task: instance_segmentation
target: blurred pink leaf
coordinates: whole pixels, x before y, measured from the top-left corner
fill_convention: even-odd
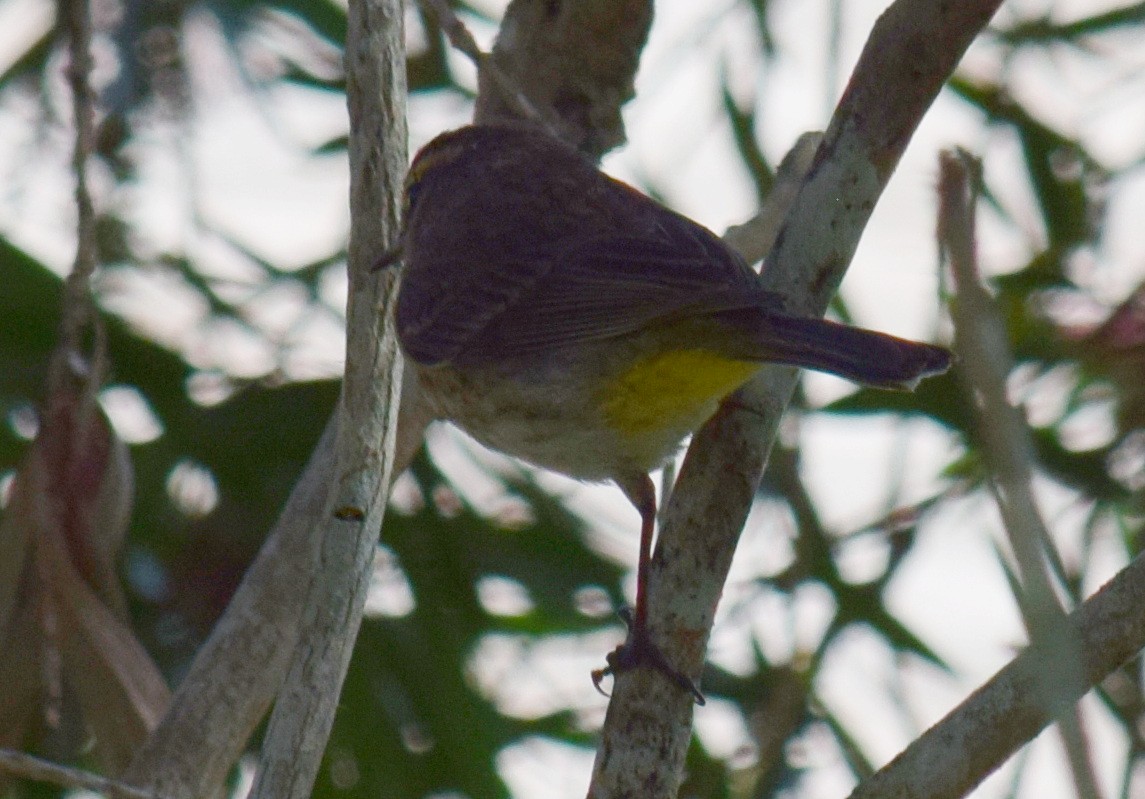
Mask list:
[[[0,745],[20,748],[38,743],[35,738],[46,730],[80,730],[91,737],[92,750],[108,773],[120,771],[165,710],[170,694],[161,674],[130,629],[116,565],[129,520],[134,486],[128,453],[100,409],[92,387],[78,390],[59,389],[46,400],[39,431],[20,465],[0,528],[0,683]],[[66,734],[53,737],[71,747],[90,743]]]
[[[1116,386],[1118,397],[1118,420],[1122,437],[1135,429],[1145,428],[1145,284],[1137,288],[1103,323],[1087,331],[1067,331],[1084,362],[1098,374],[1106,378]]]

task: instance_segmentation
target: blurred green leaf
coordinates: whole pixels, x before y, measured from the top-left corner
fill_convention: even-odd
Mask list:
[[[993,30],[992,34],[1010,46],[1043,46],[1061,43],[1086,45],[1085,38],[1107,33],[1132,30],[1145,23],[1145,3],[1136,3],[1067,22],[1055,22],[1048,16],[1025,19],[1007,27]]]
[[[745,168],[752,179],[756,189],[757,200],[762,203],[771,193],[774,183],[774,171],[768,162],[759,145],[756,137],[754,112],[742,109],[731,93],[725,74],[721,87],[721,97],[725,114],[730,124],[736,147]]]
[[[1093,187],[1108,180],[1108,174],[1084,149],[1078,141],[1055,130],[1038,120],[1022,106],[1000,84],[976,83],[955,76],[948,84],[958,96],[981,110],[991,122],[1009,126],[1019,138],[1025,160],[1026,171],[1040,207],[1050,245],[1048,250],[1058,259],[1063,258],[1074,246],[1094,238],[1097,233],[1095,199],[1092,195]],[[1057,274],[1064,275],[1060,263],[1055,263]]]

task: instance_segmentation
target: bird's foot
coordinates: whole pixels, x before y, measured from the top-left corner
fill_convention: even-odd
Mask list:
[[[705,698],[692,679],[675,668],[669,663],[661,650],[651,640],[644,624],[635,623],[631,611],[624,607],[619,614],[628,627],[628,635],[625,642],[607,655],[605,668],[594,670],[591,674],[594,685],[598,692],[607,696],[601,687],[602,682],[607,675],[615,676],[637,667],[646,667],[656,670],[665,676],[682,690],[692,695],[697,705],[705,705]]]

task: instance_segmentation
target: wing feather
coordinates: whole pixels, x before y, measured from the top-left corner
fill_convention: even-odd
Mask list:
[[[507,355],[538,354],[585,342],[623,336],[686,313],[703,314],[757,305],[764,299],[755,274],[710,231],[641,197],[648,212],[629,216],[586,240],[573,229],[554,232],[552,218],[525,218],[528,214],[502,216],[501,236],[488,235],[464,245],[465,255],[449,263],[441,258],[444,248],[433,247],[435,261],[416,264],[403,282],[398,318],[399,334],[407,354],[425,365],[449,361],[458,365],[494,363]],[[631,210],[631,190],[612,183],[617,196],[607,198]],[[449,235],[449,231],[438,228],[435,235]]]

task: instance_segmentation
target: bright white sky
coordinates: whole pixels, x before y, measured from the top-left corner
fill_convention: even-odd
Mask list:
[[[145,249],[184,251],[214,273],[232,279],[235,299],[249,298],[250,316],[271,339],[290,345],[289,372],[298,379],[339,373],[342,337],[337,311],[315,312],[286,280],[265,286],[261,269],[194,222],[197,215],[267,261],[299,267],[333,250],[348,232],[346,164],[340,157],[309,157],[301,151],[345,131],[342,101],[287,87],[272,90],[272,103],[256,105],[230,66],[213,21],[204,15],[192,33],[194,94],[199,104],[190,139],[159,122],[139,145],[144,168],[136,188],[106,201],[122,204],[146,232]],[[828,75],[828,0],[778,0],[770,4],[779,57],[760,71],[753,59],[755,24],[730,1],[660,0],[633,102],[626,111],[630,145],[607,159],[606,169],[637,184],[647,179],[677,208],[718,231],[753,214],[753,191],[738,170],[717,94],[722,69],[745,99],[761,86],[760,135],[765,151],[776,162],[804,130],[822,127],[884,1],[842,0],[844,23],[837,75]],[[1002,538],[995,512],[982,496],[950,503],[927,524],[921,542],[889,594],[892,607],[910,628],[957,669],[952,679],[920,663],[901,664],[872,636],[856,630],[833,649],[816,688],[819,698],[852,729],[875,762],[885,761],[1005,662],[1024,637],[994,551]],[[934,191],[938,149],[958,144],[984,157],[988,180],[1024,230],[1017,232],[990,214],[981,215],[981,257],[987,274],[1020,267],[1042,236],[1015,164],[1016,145],[951,96],[943,96],[920,128],[873,219],[843,289],[859,323],[901,335],[942,340],[949,328],[937,306]],[[860,528],[895,505],[928,496],[956,443],[935,425],[807,419],[798,427],[807,479],[828,524],[840,532]],[[1145,152],[1145,51],[1139,41],[1102,39],[1101,58],[1067,50],[1021,57],[1011,64],[1016,94],[1046,121],[1083,140],[1110,167],[1137,162]],[[234,326],[202,327],[208,309],[190,293],[160,273],[145,279],[112,274],[107,281],[120,291],[113,304],[204,369],[254,377],[272,368],[273,345]],[[600,722],[604,706],[586,677],[614,641],[556,641],[525,654],[513,640],[489,641],[474,666],[479,680],[497,694],[509,680],[516,713],[577,706],[588,723]],[[833,611],[828,598],[809,588],[788,601],[774,594],[754,598],[714,631],[711,655],[726,668],[743,668],[749,631],[777,661],[807,652]],[[25,183],[0,192],[0,230],[62,271],[72,258],[71,205],[64,161],[43,160]],[[1079,263],[1079,277],[1112,304],[1145,278],[1145,182],[1137,169],[1111,187],[1107,245]],[[546,742],[530,742],[505,753],[501,766],[520,797],[583,797],[591,756]],[[635,562],[637,518],[615,489],[544,477],[595,525],[598,546],[626,562]],[[746,601],[746,580],[782,568],[790,554],[788,521],[763,505],[753,514],[726,593],[724,608]],[[474,464],[512,465],[441,429],[430,438],[433,452],[473,501],[491,508],[498,502],[495,485]],[[1072,797],[1056,735],[1048,734],[1033,745],[1020,797]],[[411,149],[467,119],[469,108],[452,96],[419,98],[411,104]],[[1103,787],[1110,796],[1123,767],[1124,744],[1096,701],[1084,704]],[[1,0],[0,60],[51,19],[42,0]],[[801,797],[845,796],[850,780],[833,748],[809,739],[803,756],[816,766]],[[1078,499],[1047,483],[1038,484],[1045,515],[1068,557],[1077,550]],[[731,754],[748,739],[730,710],[715,702],[697,711],[697,728],[714,751]],[[0,115],[0,174],[27,160],[44,134],[12,114]],[[1044,14],[1064,20],[1120,5],[1113,2],[1009,0],[1003,18]],[[859,540],[845,553],[844,566],[855,574],[876,573],[887,552],[876,542]],[[376,612],[408,612],[398,580],[375,595]],[[814,374],[807,378],[811,396],[826,401],[847,391],[846,383]],[[157,435],[137,411],[116,414],[129,441]],[[986,75],[997,67],[998,52],[977,44],[963,69]],[[1103,543],[1093,588],[1123,564],[1123,552]],[[1007,768],[973,794],[983,799],[1007,795],[1013,774]],[[345,279],[334,269],[325,281],[325,298],[335,310],[344,301]],[[528,602],[509,587],[491,585],[489,602]],[[490,43],[495,29],[470,20],[480,41]],[[184,197],[191,186],[200,200],[191,208]],[[485,0],[493,13],[505,2]]]

